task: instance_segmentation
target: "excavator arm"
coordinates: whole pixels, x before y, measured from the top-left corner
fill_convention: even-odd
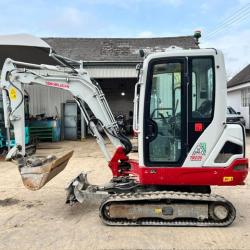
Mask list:
[[[7,58],[2,69],[1,80],[1,86],[3,98],[5,126],[8,130],[11,124],[13,125],[15,138],[16,142],[16,146],[10,150],[6,158],[9,160],[14,159],[18,161],[19,170],[21,174],[25,186],[33,190],[39,189],[44,185],[52,178],[64,169],[73,153],[72,151],[59,158],[50,156],[44,159],[39,159],[27,155],[25,149],[25,128],[24,105],[24,91],[25,85],[41,85],[50,87],[63,89],[70,92],[73,96],[80,109],[83,116],[89,128],[96,140],[107,161],[111,161],[112,157],[106,147],[104,138],[97,128],[97,124],[101,125],[103,130],[117,151],[122,148],[126,155],[131,149],[131,145],[129,140],[121,133],[102,91],[97,82],[91,80],[87,71],[83,69],[82,62],[78,62],[80,67],[76,68],[62,62],[62,57],[52,54],[63,66],[58,66],[33,64],[16,61]],[[94,115],[94,117],[91,117],[85,106],[87,105]]]

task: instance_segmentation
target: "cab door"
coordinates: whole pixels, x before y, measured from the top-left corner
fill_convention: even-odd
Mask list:
[[[146,166],[181,166],[185,159],[187,152],[186,148],[187,138],[187,110],[188,110],[186,97],[187,93],[186,65],[187,65],[185,58],[167,58],[154,60],[149,63],[147,77],[144,113],[144,128],[143,132],[144,148],[144,162]]]

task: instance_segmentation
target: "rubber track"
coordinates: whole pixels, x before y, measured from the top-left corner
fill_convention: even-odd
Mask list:
[[[236,216],[236,211],[233,205],[222,196],[216,195],[197,193],[163,191],[157,192],[126,193],[122,194],[117,194],[111,195],[105,199],[103,201],[100,206],[99,215],[103,223],[107,225],[114,226],[170,226],[179,227],[183,226],[198,227],[225,227],[230,225],[234,220]],[[148,204],[161,201],[162,200],[176,200],[185,202],[200,201],[204,203],[210,204],[219,202],[227,205],[229,209],[229,213],[226,219],[219,221],[214,220],[210,218],[203,221],[199,221],[195,219],[176,219],[172,221],[155,218],[146,219],[146,218],[136,221],[125,219],[118,218],[118,219],[109,218],[105,215],[104,211],[106,206],[117,202],[126,204],[128,202],[135,201],[145,201],[144,205],[148,203]]]

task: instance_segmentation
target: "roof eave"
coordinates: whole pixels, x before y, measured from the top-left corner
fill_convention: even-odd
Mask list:
[[[134,66],[142,62],[143,60],[139,61],[85,61],[82,63],[86,66],[114,66],[118,65],[127,66]]]

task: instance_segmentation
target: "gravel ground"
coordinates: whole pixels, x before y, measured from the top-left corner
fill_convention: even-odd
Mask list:
[[[40,155],[74,148],[75,152],[68,165],[64,171],[49,183],[41,190],[34,192],[28,190],[23,187],[16,167],[13,163],[5,162],[0,162],[0,249],[116,249],[198,249],[250,249],[250,179],[245,186],[233,187],[219,187],[213,188],[213,192],[223,195],[233,203],[237,210],[237,217],[234,223],[228,228],[197,228],[147,227],[111,227],[103,225],[99,219],[98,212],[98,204],[91,200],[87,204],[70,206],[65,203],[65,187],[68,182],[83,170],[90,171],[89,176],[90,183],[101,184],[109,181],[111,174],[94,140],[90,139],[81,142],[68,142],[54,143],[52,147],[58,147],[52,150],[39,150]],[[247,153],[250,157],[250,138],[247,138]],[[132,154],[135,159],[136,154]]]

